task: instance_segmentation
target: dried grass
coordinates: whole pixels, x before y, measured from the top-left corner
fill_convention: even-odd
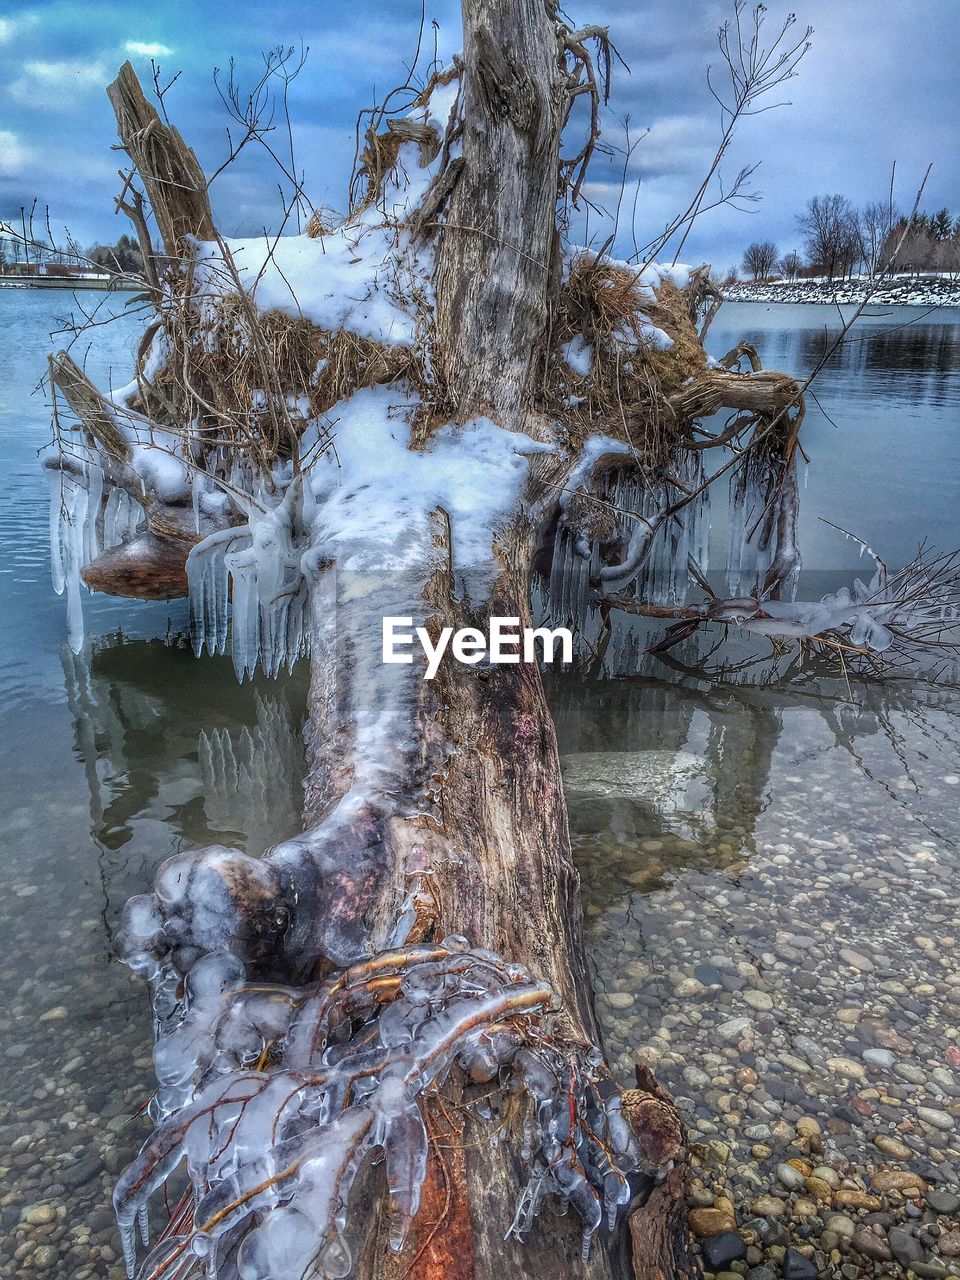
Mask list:
[[[672,395],[708,367],[695,325],[696,298],[666,279],[651,298],[637,271],[582,252],[571,264],[570,272],[560,292],[547,375],[547,406],[567,421],[574,444],[597,430],[630,443],[650,466],[665,461],[682,440],[688,424],[679,421],[668,401]],[[592,365],[586,376],[572,369],[560,353],[565,344],[579,337],[592,348]],[[666,350],[656,345],[648,333],[651,324],[664,331],[674,344]]]

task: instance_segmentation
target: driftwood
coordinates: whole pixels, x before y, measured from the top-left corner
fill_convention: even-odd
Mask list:
[[[648,324],[636,310],[650,293],[629,268],[579,259],[576,299],[563,281],[557,187],[577,197],[594,143],[601,86],[586,46],[594,42],[607,69],[611,52],[603,28],[571,31],[545,0],[465,0],[458,116],[452,124],[462,157],[430,128],[400,122],[366,141],[364,211],[373,208],[390,159],[405,141],[440,168],[406,225],[437,253],[426,353],[403,349],[370,372],[365,357],[347,361],[339,401],[375,381],[393,382],[422,396],[411,442],[424,448],[436,428],[484,415],[549,447],[531,457],[520,500],[499,524],[489,552],[492,586],[473,607],[454,574],[456,523],[438,508],[427,531],[411,530],[409,582],[392,571],[351,582],[329,558],[317,563],[309,591],[311,681],[303,835],[257,860],[220,848],[192,853],[161,870],[156,893],[132,905],[129,953],[189,981],[194,967],[230,948],[248,967],[249,980],[301,991],[351,973],[365,1013],[396,998],[401,978],[372,974],[379,956],[396,955],[398,921],[404,947],[461,935],[498,959],[481,964],[523,967],[534,1003],[489,1028],[490,1043],[520,1039],[557,1057],[557,1101],[571,1128],[562,1153],[588,1216],[538,1217],[507,1233],[531,1177],[522,1134],[506,1099],[497,1145],[477,1107],[479,1083],[460,1065],[416,1102],[430,1141],[419,1206],[399,1257],[388,1246],[396,1232],[378,1174],[368,1183],[353,1272],[366,1279],[497,1280],[508,1274],[551,1280],[655,1280],[696,1274],[684,1241],[685,1136],[677,1111],[647,1072],[625,1092],[593,1053],[600,1036],[594,1018],[554,728],[536,663],[469,668],[451,661],[428,683],[414,667],[400,672],[383,703],[374,760],[360,720],[367,702],[381,698],[376,662],[363,649],[365,619],[408,613],[412,580],[427,630],[487,625],[492,616],[530,621],[529,580],[546,531],[557,528],[559,500],[579,468],[579,447],[591,430],[608,432],[622,465],[662,465],[672,449],[694,447],[694,420],[726,404],[769,425],[798,405],[800,388],[783,375],[708,369],[696,327],[699,305],[717,298],[696,272],[687,295],[669,283],[649,305],[656,321],[671,328],[669,352],[636,341],[635,404],[608,403],[609,417],[566,415],[560,383],[574,375],[557,350],[556,323],[615,350],[623,321],[638,336]],[[230,360],[207,361],[216,327],[199,340],[161,314],[183,380],[142,401],[147,439],[155,412],[168,433],[197,420],[202,427],[183,444],[192,468],[205,466],[207,440],[241,457],[248,446],[268,464],[300,461],[288,401],[307,389],[288,382],[316,358],[269,368],[265,352],[294,349],[298,335],[283,328],[274,349],[262,342],[264,323],[216,233],[204,179],[193,153],[147,102],[128,63],[109,90],[122,143],[142,181],[173,269],[167,282],[189,318],[196,241],[213,241],[237,293],[221,302],[257,357],[245,409],[230,383]],[[54,362],[54,376],[109,484],[135,495],[146,516],[135,537],[84,566],[87,584],[117,594],[160,596],[183,589],[183,561],[195,541],[245,520],[228,502],[221,522],[145,489],[113,410],[67,356]],[[595,1115],[623,1114],[638,1199],[628,1229],[601,1229],[600,1194],[578,1162],[587,1098]],[[593,105],[590,137],[569,161],[560,159],[561,137],[573,100],[585,92]],[[150,1163],[125,1173],[117,1201],[128,1254]],[[267,1076],[285,1049],[279,1037],[263,1044],[257,1066]],[[621,393],[616,354],[596,384]],[[209,1216],[213,1227],[243,1208],[243,1196]],[[371,341],[340,332],[341,346],[369,353]],[[636,453],[633,431],[651,439],[649,460]],[[561,1006],[547,1020],[545,982]]]

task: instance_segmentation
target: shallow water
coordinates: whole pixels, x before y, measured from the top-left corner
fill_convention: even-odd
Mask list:
[[[611,1052],[624,1069],[641,1049],[657,1062],[696,1120],[742,1142],[743,1120],[728,1125],[719,1100],[736,1092],[734,1076],[750,1054],[786,1108],[797,1088],[824,1119],[847,1104],[845,1078],[825,1069],[823,1091],[814,1090],[787,1039],[806,1034],[833,1056],[857,1055],[857,1035],[832,1017],[838,998],[880,1010],[908,1046],[897,1058],[920,1066],[922,1086],[894,1076],[887,1097],[901,1089],[903,1115],[915,1118],[917,1104],[957,1109],[934,1073],[960,1022],[957,949],[951,946],[957,847],[957,694],[910,683],[882,690],[808,678],[801,686],[710,687],[660,667],[643,680],[593,683],[566,677],[551,685],[565,754],[626,753],[616,760],[581,760],[581,775],[595,792],[570,791],[571,822],[583,880],[600,1015]],[[43,372],[55,316],[71,307],[69,295],[0,290],[0,437],[7,485],[0,515],[0,698],[4,725],[0,787],[5,892],[0,900],[0,1226],[0,1275],[121,1276],[108,1198],[114,1175],[139,1144],[148,1126],[130,1115],[151,1093],[150,1022],[144,991],[110,956],[118,912],[127,896],[148,886],[156,863],[183,846],[219,840],[256,851],[297,829],[306,672],[280,682],[236,683],[228,658],[197,661],[182,644],[186,607],[87,598],[88,647],[76,658],[64,647],[64,606],[49,587],[46,487],[36,455],[50,434],[43,398],[29,395]],[[856,550],[818,523],[822,513],[864,533],[893,562],[908,557],[926,530],[944,545],[960,545],[958,434],[960,315],[898,316],[899,329],[881,333],[873,321],[824,376],[803,432],[812,455],[801,534],[808,566],[839,571],[857,563]],[[717,355],[746,335],[772,363],[800,371],[814,360],[824,321],[819,309],[740,306],[721,311],[709,344]],[[91,353],[89,368],[102,381],[126,382],[139,322],[127,316],[110,335],[107,358]],[[882,983],[910,982],[917,971],[935,988],[915,1009]],[[675,991],[703,963],[721,975],[691,998]],[[873,957],[870,972],[838,967],[840,942]],[[920,1125],[927,1162],[950,1162],[955,1129],[933,1149]],[[728,1043],[717,1031],[745,1007],[750,1033]],[[682,1072],[702,1060],[709,1084],[691,1085]],[[772,1003],[752,1011],[743,992],[756,989]],[[858,1151],[872,1133],[850,1127]]]

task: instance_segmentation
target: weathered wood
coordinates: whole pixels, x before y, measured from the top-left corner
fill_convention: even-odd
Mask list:
[[[795,379],[775,371],[764,371],[741,373],[712,369],[696,376],[681,392],[671,398],[671,403],[680,418],[689,419],[708,416],[722,408],[741,410],[751,413],[774,415],[799,404],[803,393]]]
[[[130,446],[115,420],[115,409],[65,350],[50,358],[50,376],[54,387],[62,393],[67,403],[95,444],[115,464],[128,462],[130,457]]]
[[[596,1039],[583,942],[578,875],[572,861],[555,733],[538,668],[532,663],[472,669],[448,662],[431,683],[406,667],[418,690],[415,718],[408,728],[417,750],[398,757],[398,773],[377,778],[377,792],[400,800],[374,819],[380,861],[374,874],[359,875],[355,862],[343,867],[341,882],[323,886],[339,903],[349,895],[350,917],[363,919],[373,947],[385,946],[414,875],[424,875],[440,909],[437,935],[461,934],[548,979],[564,1001],[562,1035],[580,1045]],[[559,1219],[544,1214],[525,1244],[504,1238],[529,1170],[519,1154],[519,1133],[508,1127],[492,1145],[489,1125],[466,1119],[463,1134],[463,1187],[470,1220],[470,1244],[443,1263],[424,1245],[436,1221],[427,1213],[419,1215],[406,1256],[420,1259],[409,1274],[436,1280],[499,1280],[505,1275],[552,1280],[609,1280],[629,1274],[617,1244],[596,1238],[589,1263],[581,1262],[581,1229],[575,1213]],[[354,601],[349,586],[336,600],[316,598],[318,633],[311,689],[305,826],[319,832],[346,791],[363,785],[363,763],[357,760],[356,728],[347,713],[362,691],[341,644],[323,630],[338,611],[346,634],[351,632],[346,610],[401,611],[385,594]],[[503,569],[482,609],[473,613],[454,597],[452,582],[442,567],[432,574],[427,595],[431,616],[427,627],[485,625],[488,616],[518,616],[522,626],[531,623],[528,590],[532,532],[521,520],[501,534],[498,544]],[[379,1260],[357,1274],[368,1280],[394,1275],[384,1250],[366,1248],[362,1256]],[[443,1105],[457,1111],[456,1082],[442,1094]],[[436,563],[446,565],[448,548],[437,534]],[[465,1231],[462,1211],[450,1229]],[[382,1230],[372,1218],[370,1231]]]
[[[188,590],[185,563],[191,544],[158,536],[148,530],[133,540],[109,549],[81,569],[81,578],[91,590],[117,596],[153,600],[173,599],[187,596]]]
[[[144,185],[167,255],[179,259],[189,237],[213,241],[215,232],[205,177],[193,150],[188,147],[176,129],[163,123],[156,109],[147,101],[131,64],[128,60],[121,66],[117,78],[106,90],[114,110],[121,141]]]
[[[541,0],[465,0],[463,7],[464,41],[462,166],[447,207],[436,280],[439,363],[454,412],[462,418],[486,412],[504,426],[520,429],[527,413],[531,378],[548,320],[548,297],[555,243],[559,142],[567,104],[566,76],[556,33],[554,6]]]
[[[579,879],[572,861],[554,728],[536,664],[472,668],[448,661],[431,683],[409,667],[396,676],[411,682],[395,722],[380,726],[374,761],[357,712],[380,693],[355,646],[371,640],[371,628],[347,625],[348,646],[337,644],[337,622],[409,610],[401,584],[339,585],[333,570],[310,592],[314,621],[304,836],[294,845],[331,851],[307,898],[297,896],[295,922],[283,939],[310,963],[339,963],[359,941],[373,949],[386,947],[413,880],[423,879],[436,901],[436,935],[461,934],[548,979],[564,1004],[559,1034],[573,1046],[597,1039],[583,945]],[[544,439],[552,429],[537,411],[533,384],[543,356],[557,265],[559,145],[570,89],[552,0],[464,0],[462,161],[432,211],[445,210],[437,264],[436,367],[454,419],[488,413],[502,426]],[[539,1217],[526,1244],[504,1238],[529,1171],[513,1126],[506,1122],[495,1146],[489,1124],[460,1109],[462,1083],[450,1079],[431,1107],[431,1124],[446,1111],[458,1117],[450,1155],[436,1142],[423,1206],[400,1264],[388,1257],[383,1196],[373,1196],[357,1268],[359,1279],[492,1280],[524,1275],[539,1280],[625,1280],[631,1265],[623,1252],[624,1234],[596,1240],[585,1264],[577,1215]],[[499,531],[491,554],[497,579],[481,607],[468,608],[452,581],[450,529],[438,531],[423,573],[428,628],[486,625],[492,615],[530,621],[529,580],[538,527],[575,457],[536,462],[523,502]],[[170,257],[183,255],[187,238],[214,236],[205,186],[194,155],[146,102],[127,63],[110,91],[121,136],[144,182]],[[346,816],[337,805],[350,793],[352,806]],[[536,507],[546,488],[553,497]]]

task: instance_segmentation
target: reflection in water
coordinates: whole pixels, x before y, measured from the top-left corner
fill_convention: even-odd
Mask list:
[[[844,677],[810,670],[782,682],[768,664],[755,683],[677,679],[598,680],[570,675],[550,678],[548,688],[566,770],[571,826],[576,836],[623,829],[626,809],[634,813],[633,836],[679,838],[687,854],[708,853],[712,866],[740,860],[751,849],[759,822],[779,784],[777,753],[842,758],[859,779],[857,789],[862,803],[889,805],[937,837],[955,841],[957,828],[951,808],[929,803],[924,788],[929,770],[939,767],[948,775],[960,756],[960,692],[954,687],[907,680],[847,682]],[[607,777],[606,796],[578,782],[588,753],[595,778]],[[631,751],[637,761],[631,777],[622,757]],[[737,848],[716,850],[717,842],[729,844],[730,832],[738,838]],[[696,779],[691,778],[691,760],[696,762]],[[696,848],[687,847],[695,834]]]
[[[923,1130],[922,1115],[938,1109],[959,1114],[960,1082],[948,1068],[960,968],[956,931],[960,774],[960,690],[921,682],[851,683],[807,671],[788,684],[760,676],[752,685],[697,680],[551,681],[562,761],[567,765],[571,836],[583,889],[587,950],[595,981],[597,1012],[612,1065],[625,1078],[640,1055],[676,1095],[699,1141],[719,1135],[732,1149],[730,1168],[743,1175],[746,1196],[776,1184],[771,1168],[757,1170],[754,1146],[765,1125],[813,1114],[846,1157],[865,1170],[877,1163],[876,1135],[894,1118],[919,1170],[954,1184],[960,1147],[956,1134]],[[849,1106],[852,1094],[869,1083],[882,1089],[889,1114]],[[896,1073],[880,1072],[868,1052],[896,1047]]]
[[[305,765],[302,732],[305,715],[306,669],[285,680],[258,680],[240,687],[228,662],[207,659],[200,664],[178,644],[159,641],[129,642],[117,636],[75,656],[65,644],[61,651],[67,701],[73,719],[75,752],[83,765],[90,796],[91,837],[98,850],[108,916],[112,923],[130,892],[140,891],[153,875],[137,828],[159,822],[167,832],[167,854],[182,846],[225,844],[256,854],[299,830]]]

